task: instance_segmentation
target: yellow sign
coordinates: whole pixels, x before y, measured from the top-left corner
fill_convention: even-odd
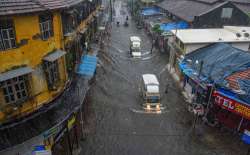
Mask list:
[[[243,105],[239,104],[235,104],[235,111],[239,113],[248,118],[250,118],[250,109],[247,107]]]
[[[69,130],[72,128],[76,120],[75,116],[72,116],[72,118],[68,120],[68,124],[67,125]]]

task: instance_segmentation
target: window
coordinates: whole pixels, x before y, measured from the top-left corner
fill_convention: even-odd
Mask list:
[[[49,89],[54,89],[54,88],[56,85],[59,79],[59,75],[58,62],[56,61],[51,62],[47,61],[44,61],[44,68],[46,75],[48,83]]]
[[[41,34],[41,38],[44,40],[46,40],[51,37],[53,36],[53,19],[52,15],[48,14],[43,14],[45,15],[40,15],[39,18],[39,22]]]
[[[14,48],[16,47],[15,30],[14,31],[13,21],[11,20],[0,20],[0,50],[5,50],[9,49]]]
[[[233,8],[223,8],[222,11],[221,18],[228,18],[228,19],[232,17]]]
[[[23,75],[18,77],[17,77],[1,82],[0,85],[3,91],[4,98],[6,103],[13,103],[17,104],[21,103],[27,99],[28,97],[28,75]]]

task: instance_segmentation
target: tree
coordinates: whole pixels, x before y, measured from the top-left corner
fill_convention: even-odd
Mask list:
[[[160,34],[164,31],[160,29],[160,25],[158,24],[157,24],[153,26],[152,31],[158,34]]]

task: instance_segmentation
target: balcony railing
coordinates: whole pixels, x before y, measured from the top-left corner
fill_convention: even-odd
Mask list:
[[[173,49],[174,51],[180,55],[186,54],[185,53],[185,51],[177,44],[175,39],[174,38],[170,38],[168,42],[169,47]]]

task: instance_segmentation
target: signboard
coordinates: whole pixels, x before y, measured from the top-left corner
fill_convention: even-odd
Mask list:
[[[75,116],[73,115],[68,121],[67,126],[69,130],[73,127],[76,120]]]
[[[250,106],[244,105],[244,104],[231,99],[225,96],[224,96],[217,91],[213,92],[213,94],[215,98],[215,104],[216,104],[223,108],[227,110],[238,114],[247,119],[250,119]]]
[[[245,130],[243,135],[242,136],[242,141],[247,144],[250,145],[250,131],[246,130]]]
[[[52,155],[52,152],[49,150],[44,150],[42,151],[35,151],[34,150],[33,155]]]
[[[32,154],[33,155],[52,155],[52,154],[51,150],[47,150],[44,145],[38,145],[40,146],[35,146],[33,151]]]

